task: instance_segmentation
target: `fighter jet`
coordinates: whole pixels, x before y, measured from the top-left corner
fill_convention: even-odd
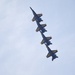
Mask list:
[[[48,40],[51,40],[52,39],[51,35],[50,37],[45,37],[45,36],[40,30],[41,36],[42,34],[43,40],[42,39],[41,44],[45,44],[44,43],[48,45],[49,45],[53,44]]]
[[[43,33],[48,31],[43,27],[48,26],[45,24],[41,24],[38,22],[36,22],[38,26],[36,30],[36,32],[41,31]]]
[[[49,58],[51,55],[52,57],[52,61],[56,58],[58,58],[58,55],[57,57],[55,53],[59,52],[56,50],[52,50],[47,46],[49,45],[45,44],[48,51],[48,53],[46,57]]]
[[[30,8],[32,11],[34,16],[32,20],[32,21],[36,21],[39,22],[43,21],[40,17],[43,15],[41,14],[36,14],[36,13],[30,6]]]

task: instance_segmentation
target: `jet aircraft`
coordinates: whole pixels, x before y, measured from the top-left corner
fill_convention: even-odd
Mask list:
[[[52,50],[47,46],[49,45],[45,44],[48,51],[48,53],[46,57],[49,58],[51,55],[52,57],[52,61],[56,58],[58,58],[58,55],[57,57],[55,53],[59,52],[56,50]]]
[[[41,24],[38,22],[36,22],[38,26],[36,30],[36,32],[41,31],[43,33],[48,31],[43,27],[48,26],[45,24]]]
[[[41,36],[42,34],[43,40],[42,39],[41,44],[45,44],[44,43],[48,45],[49,45],[53,44],[48,40],[51,40],[52,39],[51,35],[50,37],[45,37],[45,36],[40,30]]]
[[[30,6],[30,8],[32,11],[34,16],[32,20],[32,21],[36,21],[39,22],[43,21],[40,17],[43,15],[41,14],[36,14],[36,13]]]

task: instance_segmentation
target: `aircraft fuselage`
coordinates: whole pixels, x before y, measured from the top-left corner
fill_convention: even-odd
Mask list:
[[[53,44],[45,37],[45,35],[40,31],[43,38],[43,39],[47,45]]]
[[[40,32],[41,31],[43,33],[47,31],[44,27],[46,27],[42,25],[38,22],[36,22],[38,26]]]
[[[39,14],[35,14],[37,13],[30,7],[31,11],[32,10],[34,17],[34,19],[38,22],[44,21],[37,15]]]

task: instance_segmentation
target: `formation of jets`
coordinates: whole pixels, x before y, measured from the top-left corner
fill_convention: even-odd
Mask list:
[[[56,58],[57,58],[59,57],[55,54],[59,51],[57,50],[51,50],[49,47],[49,45],[53,45],[52,44],[50,40],[52,39],[51,35],[50,37],[46,37],[44,34],[44,32],[46,32],[48,31],[44,28],[48,25],[44,24],[40,24],[41,21],[43,21],[41,17],[42,15],[43,14],[38,14],[30,7],[31,10],[34,16],[32,19],[33,23],[35,20],[38,27],[36,28],[36,32],[40,31],[38,32],[40,32],[43,39],[42,38],[41,44],[45,44],[46,47],[48,51],[48,53],[46,57],[48,58],[52,56],[52,61]]]

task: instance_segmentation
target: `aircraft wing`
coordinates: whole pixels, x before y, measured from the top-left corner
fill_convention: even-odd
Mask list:
[[[41,28],[37,27],[36,32],[40,31],[40,29]]]
[[[35,21],[35,17],[34,18],[33,16],[32,21]]]
[[[52,39],[51,35],[50,37],[45,37],[49,40]]]
[[[53,54],[54,53],[58,52],[58,50],[52,50]]]
[[[48,53],[46,57],[49,58],[51,55],[51,53]]]
[[[37,14],[39,18],[40,16],[41,18],[42,14]]]
[[[41,24],[42,27],[46,27],[48,25],[44,24]]]
[[[44,44],[46,42],[43,40],[42,39],[41,44]]]

